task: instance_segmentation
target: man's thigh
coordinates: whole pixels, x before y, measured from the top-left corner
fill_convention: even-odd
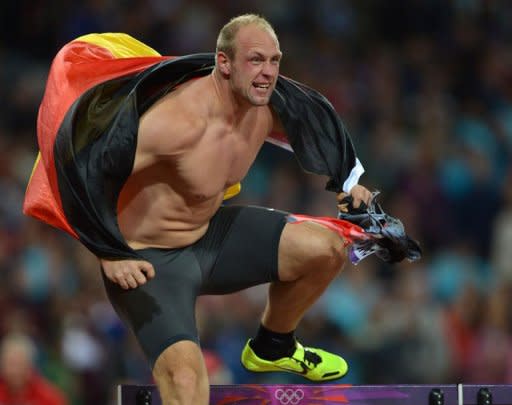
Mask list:
[[[291,281],[295,280],[306,271],[322,265],[334,255],[339,254],[339,250],[343,250],[344,243],[343,239],[331,230],[317,223],[308,221],[300,223],[288,222],[284,228],[281,237],[278,256],[279,266],[279,281]]]
[[[281,235],[288,213],[271,209],[251,206],[246,207],[232,206],[223,207],[210,223],[209,233],[217,234],[218,252],[214,263],[209,270],[203,273],[203,279],[201,294],[224,294],[238,291],[253,286],[278,280],[278,254]],[[207,233],[204,244],[211,239]],[[195,245],[194,250],[198,255],[198,249]],[[218,229],[223,229],[221,237]],[[229,221],[229,230],[225,227]],[[205,251],[204,246],[200,250]]]
[[[149,248],[138,250],[139,254],[152,263],[155,269],[155,277],[145,284],[134,289],[124,290],[117,284],[104,277],[105,288],[110,301],[117,312],[133,331],[149,362],[153,366],[156,360],[163,350],[172,344],[184,340],[198,342],[198,335],[195,320],[195,303],[201,280],[201,270],[193,253],[186,249],[167,249]]]

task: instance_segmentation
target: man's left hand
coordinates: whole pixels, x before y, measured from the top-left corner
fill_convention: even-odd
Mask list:
[[[372,199],[372,193],[368,189],[361,185],[357,184],[352,187],[349,194],[342,192],[337,195],[337,199],[338,203],[340,203],[347,195],[351,195],[353,199],[352,204],[354,208],[359,208],[362,203],[369,205]],[[338,204],[338,209],[343,212],[347,212],[347,207],[342,204]]]

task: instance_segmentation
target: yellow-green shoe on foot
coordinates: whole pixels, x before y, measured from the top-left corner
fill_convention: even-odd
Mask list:
[[[297,341],[295,353],[290,357],[284,357],[273,361],[263,359],[257,356],[249,345],[250,339],[244,347],[241,357],[241,361],[243,365],[247,370],[255,372],[273,372],[278,371],[289,372],[300,375],[312,381],[318,382],[334,380],[343,377],[348,371],[348,366],[345,360],[339,356],[320,349],[308,347],[304,347]]]

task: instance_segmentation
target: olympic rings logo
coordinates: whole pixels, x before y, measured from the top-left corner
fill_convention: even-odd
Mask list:
[[[301,402],[305,395],[303,389],[293,389],[289,388],[285,389],[280,389],[280,388],[275,391],[274,396],[279,402],[280,404],[285,405],[296,405]]]

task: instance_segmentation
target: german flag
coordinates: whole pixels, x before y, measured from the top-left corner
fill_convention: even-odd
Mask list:
[[[162,56],[155,50],[126,34],[119,33],[87,34],[65,45],[56,56],[51,67],[44,96],[38,113],[37,132],[40,151],[27,187],[23,209],[24,213],[65,231],[79,240],[99,258],[140,258],[127,244],[118,227],[116,215],[117,200],[122,187],[132,170],[137,140],[138,123],[141,116],[154,102],[183,82],[209,74],[214,66],[214,54],[208,53],[178,57]],[[340,192],[344,181],[356,165],[355,153],[349,136],[332,106],[320,93],[290,79],[280,76],[270,104],[279,115],[288,135],[274,134],[268,140],[295,152],[299,162],[306,171],[330,176],[327,189]],[[226,198],[234,195],[241,189],[238,185],[226,191]]]
[[[125,34],[91,34],[79,38],[69,43],[58,53],[53,62],[48,80],[44,97],[40,106],[37,125],[40,150],[38,155],[27,187],[23,210],[27,214],[65,231],[77,238],[78,234],[69,223],[64,212],[58,185],[54,154],[54,148],[57,134],[68,111],[86,91],[106,81],[140,72],[152,65],[165,60],[156,51]]]

